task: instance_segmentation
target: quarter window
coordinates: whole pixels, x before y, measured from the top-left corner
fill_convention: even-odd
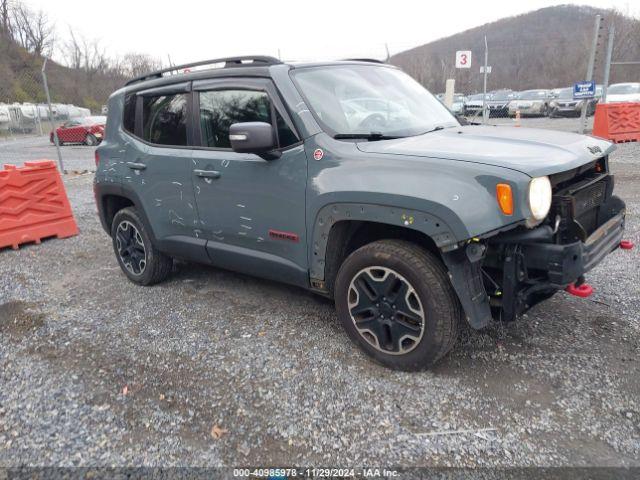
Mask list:
[[[273,125],[271,105],[267,92],[259,91],[230,89],[224,90],[204,91],[200,93],[200,125],[203,145],[208,147],[221,148],[231,148],[229,137],[229,128],[231,124],[245,122],[264,122]],[[295,134],[287,125],[280,115],[276,111],[276,121],[280,143],[280,147],[285,147],[297,142],[298,140]]]
[[[154,144],[181,146],[187,146],[187,114],[188,94],[173,94],[175,95],[152,96],[147,96],[143,97],[143,139]]]

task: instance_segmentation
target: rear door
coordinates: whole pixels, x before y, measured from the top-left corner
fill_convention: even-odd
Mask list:
[[[161,249],[196,260],[205,260],[204,241],[197,242],[199,232],[191,179],[192,146],[190,123],[191,95],[189,82],[144,91],[136,93],[134,133],[127,145],[125,168],[123,175],[123,189],[133,190],[139,201]]]
[[[236,78],[193,82],[195,138],[199,148],[193,151],[192,180],[201,227],[207,237],[207,250],[213,264],[235,270],[297,284],[308,283],[305,222],[305,199],[307,164],[303,145],[272,82],[263,78]],[[231,148],[228,136],[230,124],[251,121],[267,122],[272,125],[279,141],[280,158],[266,160],[257,155],[236,153]]]

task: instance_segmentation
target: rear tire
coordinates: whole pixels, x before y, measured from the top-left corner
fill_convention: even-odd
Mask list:
[[[116,212],[111,227],[111,234],[114,251],[120,267],[128,278],[136,284],[148,286],[158,283],[166,279],[172,271],[173,262],[172,258],[157,250],[153,244],[150,235],[134,207],[128,207]]]
[[[97,139],[94,135],[89,133],[89,134],[86,135],[84,142],[85,145],[90,146],[95,146],[98,144],[98,140]]]
[[[335,303],[339,318],[351,339],[370,356],[383,365],[393,369],[412,371],[429,368],[452,349],[458,337],[461,314],[461,306],[449,280],[445,267],[435,255],[413,243],[399,240],[383,240],[368,244],[355,251],[345,260],[338,271],[335,287]]]

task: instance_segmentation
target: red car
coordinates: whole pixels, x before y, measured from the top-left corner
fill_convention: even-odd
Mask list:
[[[90,146],[94,146],[101,142],[103,138],[106,121],[106,116],[91,116],[67,121],[60,127],[56,129],[58,140],[60,145],[67,143],[81,143]],[[54,143],[54,136],[52,131],[50,137],[51,143]]]

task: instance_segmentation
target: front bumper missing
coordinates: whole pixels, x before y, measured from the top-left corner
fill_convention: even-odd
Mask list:
[[[505,321],[511,321],[537,303],[550,297],[558,291],[573,283],[597,265],[610,253],[619,247],[624,232],[625,214],[625,203],[613,195],[603,206],[598,226],[585,240],[564,244],[553,243],[555,234],[550,226],[543,226],[530,230],[511,231],[496,235],[488,243],[470,242],[466,247],[442,254],[449,271],[450,279],[457,293],[470,325],[475,328],[482,328],[488,325],[493,317]],[[487,293],[486,279],[492,284],[491,293]]]
[[[555,287],[562,288],[571,283],[597,265],[610,253],[618,247],[623,237],[624,229],[625,212],[624,209],[598,227],[584,242],[578,241],[570,244],[562,245],[541,243],[523,244],[521,249],[525,266],[529,269],[546,271],[550,284]]]

